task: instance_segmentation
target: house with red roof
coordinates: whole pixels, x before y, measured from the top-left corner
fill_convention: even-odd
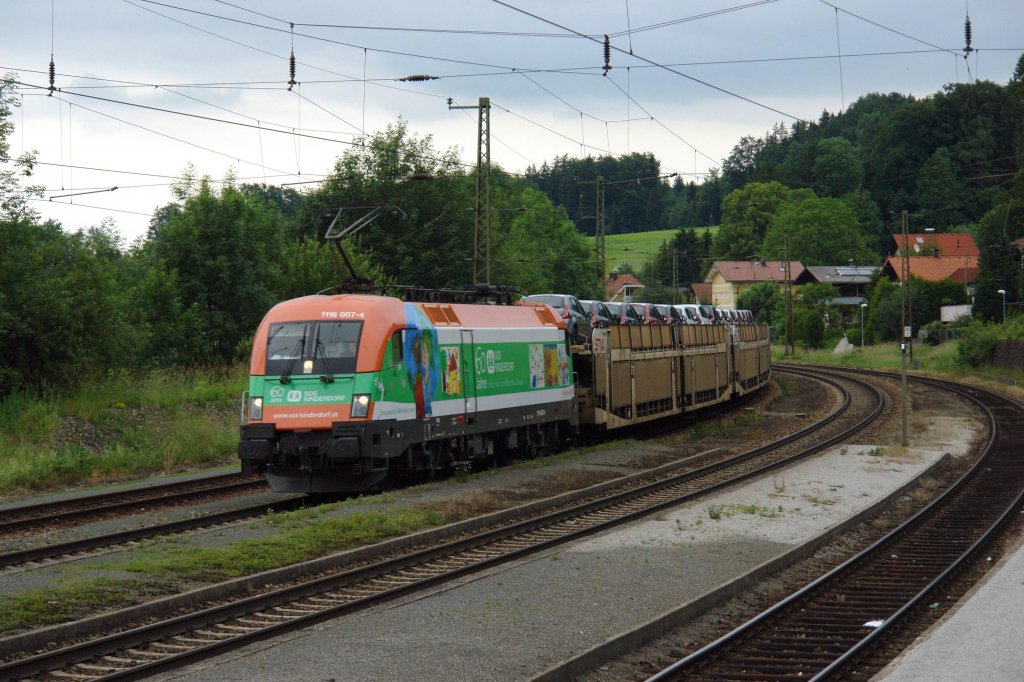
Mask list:
[[[644,284],[634,275],[630,273],[621,273],[614,271],[606,277],[604,289],[605,296],[604,301],[632,302],[637,293],[644,289]]]
[[[737,298],[745,291],[762,282],[772,282],[784,287],[786,283],[785,261],[745,260],[743,261],[715,261],[705,279],[705,283],[711,283],[711,300],[701,302],[709,302],[718,307],[728,309],[736,309]],[[798,285],[807,281],[807,269],[798,261],[789,261],[789,280],[792,285]]]
[[[930,256],[935,257],[967,257],[977,259],[980,253],[971,235],[967,233],[947,233],[925,232],[907,235],[907,252],[910,257]],[[903,251],[903,234],[893,234],[894,256],[900,256]]]
[[[701,304],[710,304],[712,300],[712,284],[708,282],[695,282],[690,285],[694,296],[695,302]]]
[[[970,234],[966,233],[942,233],[926,232],[907,235],[906,251],[910,275],[926,281],[940,281],[947,280],[956,281],[966,287],[974,284],[977,278],[979,267],[979,250]],[[895,255],[888,257],[882,267],[886,275],[896,281],[902,280],[902,254],[904,250],[904,239],[902,234],[893,234]]]

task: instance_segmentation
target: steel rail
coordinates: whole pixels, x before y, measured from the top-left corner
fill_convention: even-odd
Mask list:
[[[771,640],[769,631],[783,632],[782,620],[788,612],[799,611],[806,616],[816,598],[823,602],[823,592],[846,595],[854,590],[836,586],[838,581],[859,571],[874,558],[892,552],[890,548],[915,532],[925,532],[930,524],[959,502],[969,502],[970,487],[982,483],[994,466],[1000,440],[1007,432],[1006,423],[1015,423],[1015,438],[1020,439],[1024,408],[1003,396],[952,382],[914,376],[916,381],[952,392],[974,402],[988,416],[990,433],[983,456],[946,491],[905,522],[869,547],[734,630],[650,677],[648,682],[661,682],[706,674],[716,679],[746,679],[737,673],[733,678],[719,666],[716,670],[714,656],[729,655],[729,649],[756,645],[759,632]],[[841,653],[822,662],[812,671],[812,656],[780,641],[774,648],[781,653],[773,659],[763,652],[767,644],[758,649],[761,654],[738,653],[736,657],[747,662],[750,679],[828,679],[846,670],[906,622],[909,615],[921,606],[936,589],[964,567],[1018,511],[1024,501],[1024,467],[1017,466],[1017,493],[997,512],[989,512],[990,521],[966,548],[949,557],[941,569],[932,568],[923,587],[914,589],[895,607],[868,607],[863,613],[887,613],[879,626],[852,634],[837,626],[823,637],[832,644],[844,637],[853,640]],[[835,374],[865,374],[893,378],[889,373],[817,367],[816,371],[830,371]],[[870,584],[890,586],[898,581],[896,576],[878,574]],[[999,420],[992,406],[984,400],[996,403],[997,410],[1013,412],[1010,420]],[[971,504],[965,505],[964,514],[976,519],[983,512]],[[1006,471],[1001,467],[995,477],[1001,480]],[[787,666],[784,660],[787,656],[798,660]],[[861,573],[859,578],[866,583],[873,579]],[[866,624],[865,615],[851,619]],[[1012,441],[1003,445],[1003,450],[1012,449]],[[821,650],[828,647],[808,641]],[[982,491],[977,497],[991,497]],[[824,623],[826,616],[822,615],[817,622]],[[962,525],[957,532],[964,533]]]
[[[59,501],[12,507],[0,510],[0,535],[53,523],[60,523],[130,509],[136,509],[141,505],[162,505],[196,497],[202,497],[248,489],[266,488],[266,482],[262,479],[236,474],[228,474],[123,491],[77,497]]]
[[[738,460],[748,461],[815,432],[845,413],[852,403],[848,392],[835,381],[827,380],[844,392],[843,406],[818,423],[738,457],[577,505],[392,559],[239,600],[1,665],[0,677],[18,678],[40,674],[59,666],[78,666],[75,674],[83,674],[82,663],[100,679],[137,679],[289,630],[296,629],[452,579],[459,576],[642,517],[781,466],[777,461],[700,488],[699,492],[665,493],[671,488],[691,486],[701,477],[721,475]],[[876,402],[868,415],[843,431],[792,456],[787,462],[806,457],[849,436],[874,421],[885,402],[876,388],[868,386]],[[182,634],[200,632],[202,637],[224,637],[215,641]],[[128,655],[145,657],[142,663],[128,659]],[[136,647],[156,648],[139,652]],[[613,516],[609,509],[620,506]]]
[[[100,548],[109,548],[159,536],[170,535],[253,517],[260,516],[268,512],[283,512],[292,511],[304,504],[309,498],[302,497],[294,499],[253,505],[242,508],[210,513],[195,517],[74,540],[56,544],[51,544],[0,554],[0,568],[7,569],[25,564],[77,554]]]

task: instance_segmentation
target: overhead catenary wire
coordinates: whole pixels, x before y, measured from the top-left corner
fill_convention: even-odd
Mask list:
[[[609,124],[609,120],[602,119],[597,116],[593,116],[593,113],[583,112],[585,113],[580,114],[581,122],[580,124],[581,128],[579,137],[581,138],[584,145],[588,142],[596,146],[587,146],[586,149],[598,149],[599,145],[599,139],[600,135],[595,130],[591,129],[591,134],[586,134],[585,130],[589,123],[584,124],[585,122],[581,119],[588,118],[592,118],[595,120],[601,121],[605,123],[606,141],[606,149],[610,151],[613,147],[610,139]],[[533,73],[533,70],[523,69],[519,69],[508,74],[504,72],[497,74],[479,74],[475,73],[459,74],[443,74],[438,77],[442,79],[449,78],[460,78],[458,77],[471,78],[488,77],[488,75],[512,75],[512,74],[521,75],[521,73]],[[630,25],[630,21],[628,15],[630,9],[628,5],[628,0],[626,1],[627,22],[627,31],[623,32],[622,31],[616,32],[608,31],[613,40],[616,35],[625,37],[627,34],[631,38],[632,34],[638,32],[643,29],[643,27],[637,28]],[[383,80],[377,78],[371,79],[367,77],[368,75],[365,66],[365,56],[367,52],[365,47],[363,47],[364,53],[364,62],[363,79],[350,79],[356,82],[361,82],[363,87],[364,93],[369,84],[373,84],[373,82]],[[262,137],[262,131],[259,129],[268,125],[265,121],[267,117],[263,115],[271,112],[263,111],[261,110],[259,118],[254,119],[253,121],[256,125],[257,136]],[[579,67],[581,70],[578,74],[582,75],[601,75],[600,72],[593,72],[596,66],[592,64],[590,67]],[[239,5],[228,2],[224,2],[220,0],[213,0],[223,6],[232,7],[240,11],[251,11]],[[567,136],[570,137],[575,138],[576,136],[572,134],[571,126],[567,126],[563,129],[563,125],[555,124],[549,127],[557,130],[562,130],[571,133]],[[268,22],[275,23],[279,21],[283,22],[285,20],[280,20],[267,14],[261,14],[257,12],[253,12],[253,14],[258,14],[268,20]],[[649,64],[633,64],[628,67],[631,68],[644,68],[642,69],[659,68]],[[365,134],[365,99],[364,97],[363,117],[364,117],[361,125],[351,127],[363,131]],[[628,94],[632,94],[632,91],[635,90],[640,93],[640,87],[634,89],[630,87],[628,78],[627,76],[626,90]],[[562,92],[558,87],[551,87],[550,91],[553,96],[559,97],[558,95],[554,95],[555,92]],[[638,117],[635,118],[627,114],[627,120],[631,121],[636,120],[653,120],[653,116],[651,119],[641,119]],[[281,81],[271,82],[267,84],[283,89],[283,86],[280,85]],[[586,74],[582,71],[583,68],[590,68],[593,73]],[[824,56],[823,58],[828,58],[835,59],[837,55],[833,54]],[[848,55],[842,55],[842,49],[837,49],[837,52],[840,54],[841,58],[846,58]],[[300,126],[295,132],[308,132]],[[535,72],[553,72],[554,70],[543,69],[545,70],[538,70]],[[643,94],[636,94],[637,99],[644,100]],[[292,28],[288,23],[282,23],[280,27],[285,27]],[[261,168],[264,168],[263,163],[263,155],[262,152],[260,156],[261,162]],[[567,96],[564,98],[559,98],[565,100],[572,100],[572,96]],[[579,38],[573,34],[565,34],[566,37],[572,37]],[[631,104],[627,98],[626,104],[628,110]],[[332,131],[328,133],[328,136],[339,134]],[[694,157],[697,158],[698,151],[694,148]],[[705,158],[708,158],[713,164],[715,161],[705,154]],[[841,46],[838,41],[838,31],[837,33],[837,48],[840,48]],[[300,42],[300,52],[303,52],[303,44]],[[766,3],[751,3],[751,6],[761,4],[768,4]],[[60,80],[63,85],[66,82],[62,76]],[[289,128],[283,132],[291,133],[293,131]],[[232,153],[229,157],[237,157],[237,153]],[[696,162],[695,160],[693,171],[697,171]],[[928,52],[934,50],[920,50],[921,53]],[[181,84],[185,87],[189,87],[193,84]],[[305,95],[309,96],[313,95],[307,90]],[[81,144],[81,136],[77,136],[79,140],[79,147]],[[270,147],[268,147],[267,150],[268,155],[271,154]],[[405,92],[414,92],[416,91],[411,89],[409,90],[405,90]],[[849,39],[848,34],[843,36],[848,41]],[[302,69],[304,76],[307,72],[306,69]],[[842,92],[843,102],[845,103],[845,96]],[[174,94],[182,95],[185,93],[178,92]],[[310,107],[306,107],[307,112],[311,111]],[[307,81],[303,83],[307,85],[312,81]],[[685,144],[689,144],[684,140],[679,140]],[[190,74],[185,74],[187,77],[181,80],[188,80],[187,76]],[[419,92],[415,94],[423,95],[425,93]],[[657,125],[661,126],[662,124],[659,120]],[[463,70],[461,69],[450,69],[456,71]],[[842,90],[843,85],[841,80],[840,85]],[[471,71],[474,69],[464,69],[467,71]],[[841,70],[843,65],[840,62],[840,68]],[[628,141],[627,143],[627,148],[630,148]],[[615,66],[621,66],[617,62]],[[270,114],[270,118],[272,118],[274,114]],[[340,113],[344,116],[344,112],[338,112]],[[834,10],[835,15],[839,14]],[[619,144],[618,139],[615,144]],[[738,61],[747,61],[745,60],[735,60]],[[327,126],[320,126],[323,127],[330,127],[329,125]],[[160,129],[160,126],[155,126],[159,129]],[[169,128],[163,128],[169,131]],[[438,96],[436,95],[427,95],[430,96]],[[846,28],[846,24],[842,27]],[[637,46],[641,46],[639,42]],[[619,60],[617,56],[615,60]],[[356,70],[354,66],[352,70]],[[650,105],[646,101],[645,104]],[[643,51],[642,45],[640,48]],[[308,160],[306,165],[309,165]],[[375,68],[377,64],[375,61]],[[69,108],[71,105],[69,101]],[[527,116],[529,115],[527,109]],[[838,17],[837,19],[837,25],[838,23]],[[640,82],[638,79],[638,85]],[[628,136],[628,130],[627,132],[627,138]],[[585,147],[581,147],[582,150]],[[72,164],[66,164],[70,166]],[[24,133],[24,128],[22,132]]]
[[[141,0],[141,2],[160,5],[168,7],[172,7],[177,9],[181,9],[184,11],[196,11],[194,10],[190,10],[172,5],[168,3],[158,2],[155,0]],[[289,25],[289,29],[290,35],[294,36],[294,24],[290,22]],[[196,12],[198,13],[210,16],[215,16],[219,18],[224,18],[217,15],[212,14],[208,12]],[[394,53],[400,53],[395,51],[389,50],[376,50],[379,51]],[[245,24],[252,26],[260,26],[258,25],[253,25],[252,23],[242,22]],[[133,5],[135,4],[127,0],[123,0]],[[369,48],[363,47],[365,53]],[[448,61],[451,59],[440,58],[443,60]],[[439,58],[441,57],[426,57],[429,58]],[[407,53],[399,52],[402,54],[409,54]],[[267,27],[260,27],[263,28],[269,28]],[[231,42],[237,42],[236,40]],[[342,44],[348,44],[347,42]]]
[[[636,54],[630,56],[679,76],[741,100],[797,121],[804,120],[799,117],[785,112],[779,109],[734,92],[677,70],[673,68]],[[502,0],[490,0],[493,2],[546,23],[556,26],[564,30],[571,31],[581,37],[597,41],[591,37],[536,14],[522,9]],[[625,50],[612,46],[611,48],[625,54]]]
[[[944,52],[956,52],[948,48],[944,48],[935,44],[908,34],[880,23],[849,11],[837,6],[826,0],[820,0],[818,1],[832,8],[837,12],[841,12],[864,22],[900,36]]]
[[[575,39],[578,35],[570,32],[554,33],[530,31],[504,31],[473,29],[435,28],[404,26],[381,26],[350,24],[295,22],[295,25],[310,28],[334,28],[339,29],[393,32],[434,33],[443,34],[488,36],[501,37]],[[779,0],[756,0],[758,1],[666,21],[634,29],[627,26],[627,30],[609,34],[612,37],[619,37],[668,27],[682,23],[694,21],[776,2]],[[280,22],[289,23],[285,20],[268,15],[222,0],[214,1],[237,9]],[[628,1],[627,3],[627,25],[628,23]]]

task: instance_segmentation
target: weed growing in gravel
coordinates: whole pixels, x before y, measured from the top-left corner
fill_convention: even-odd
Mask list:
[[[106,609],[127,605],[133,600],[119,581],[104,579],[89,580],[72,580],[58,586],[49,586],[45,589],[32,590],[18,594],[0,596],[0,632],[10,632],[67,621]]]
[[[708,513],[710,518],[714,520],[721,520],[722,518],[731,517],[737,514],[746,514],[755,515],[766,518],[773,518],[778,516],[783,511],[780,505],[777,510],[769,507],[752,504],[745,505],[733,504],[713,504],[708,506]]]
[[[316,518],[315,508],[305,523],[287,527],[291,532],[269,538],[233,542],[223,547],[160,547],[130,561],[102,566],[110,569],[184,580],[219,581],[300,562],[346,549],[365,545],[440,525],[445,521],[441,514],[421,511],[355,513],[343,518]]]

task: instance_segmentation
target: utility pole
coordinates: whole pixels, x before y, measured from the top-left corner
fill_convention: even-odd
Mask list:
[[[785,309],[785,345],[784,356],[789,356],[795,354],[793,336],[792,301],[792,284],[790,256],[788,238],[788,234],[784,234],[784,275],[786,286]]]
[[[595,254],[597,281],[602,292],[605,286],[606,266],[605,223],[605,183],[602,175],[598,175],[596,179],[595,230]]]
[[[610,185],[632,184],[648,180],[661,180],[676,177],[678,173],[674,172],[670,174],[619,181],[606,182],[603,175],[598,175],[593,183],[596,187],[595,200],[595,251],[596,273],[599,286],[603,289],[605,281],[606,269],[605,224],[605,188]],[[591,181],[580,181],[579,185],[590,185]]]
[[[478,149],[476,175],[475,225],[473,259],[473,283],[490,283],[491,279],[490,273],[491,219],[491,199],[490,126],[490,97],[480,97],[477,106],[461,106],[449,104],[449,109],[478,109]]]
[[[901,216],[901,234],[902,238],[901,261],[901,446],[908,446],[908,431],[907,358],[912,336],[912,322],[910,304],[910,277],[908,223],[908,213],[904,209]]]
[[[678,297],[678,264],[677,249],[672,248],[672,272],[673,292],[672,297],[673,305],[679,304]]]

